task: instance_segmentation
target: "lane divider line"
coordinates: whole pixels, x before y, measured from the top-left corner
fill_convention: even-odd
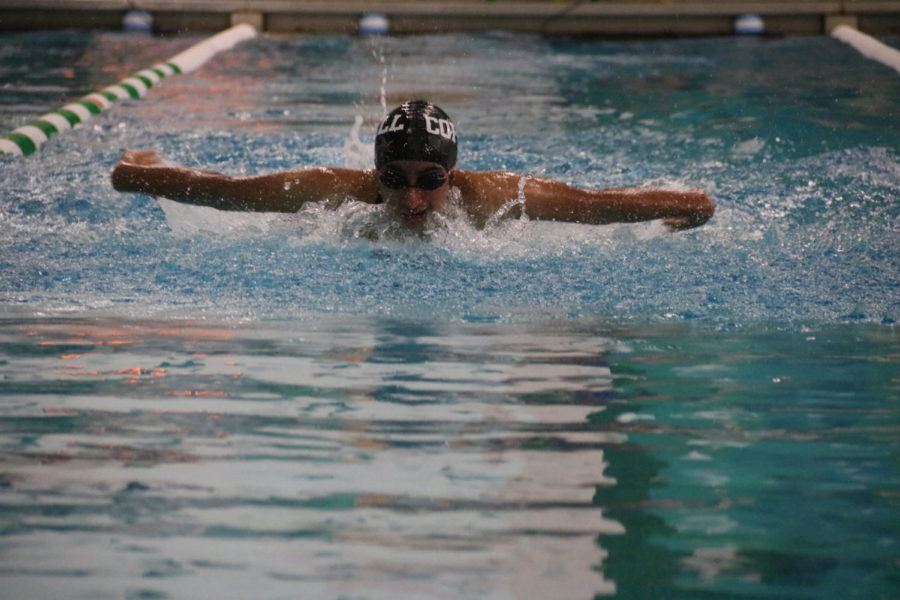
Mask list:
[[[256,36],[256,30],[250,25],[240,24],[220,32],[190,47],[167,61],[142,70],[115,84],[93,92],[50,113],[40,116],[34,121],[18,128],[0,139],[0,154],[31,155],[52,136],[77,126],[121,100],[141,98],[155,85],[165,78],[173,75],[190,72],[198,68],[217,53],[230,49],[239,43]]]
[[[865,57],[879,62],[900,72],[900,51],[847,25],[840,25],[831,30],[831,36],[852,46]]]

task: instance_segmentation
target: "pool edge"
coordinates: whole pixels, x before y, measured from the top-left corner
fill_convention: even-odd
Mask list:
[[[569,2],[541,0],[504,1],[456,0],[450,2],[403,0],[381,2],[374,0],[337,0],[332,2],[285,0],[161,0],[0,0],[0,31],[71,28],[121,29],[125,13],[138,8],[152,17],[152,30],[158,33],[202,32],[219,30],[244,22],[268,33],[356,33],[362,14],[377,12],[388,18],[390,33],[405,34],[498,30],[556,35],[631,36],[696,36],[729,35],[735,32],[735,18],[748,13],[759,15],[764,20],[766,33],[778,35],[811,35],[827,33],[838,25],[850,25],[872,35],[900,34],[900,0],[809,0],[787,3],[776,0],[670,0],[666,2],[625,0]]]

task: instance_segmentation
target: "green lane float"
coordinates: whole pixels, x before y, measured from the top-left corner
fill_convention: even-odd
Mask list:
[[[73,128],[105,110],[120,100],[140,98],[161,80],[172,75],[191,72],[199,67],[214,55],[256,35],[256,31],[251,25],[241,24],[223,31],[193,46],[164,62],[142,70],[116,84],[91,93],[76,101],[70,103],[53,112],[46,114],[0,138],[0,154],[31,155],[51,137],[65,130]]]

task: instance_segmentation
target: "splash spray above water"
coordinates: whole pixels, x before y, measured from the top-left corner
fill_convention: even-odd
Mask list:
[[[619,43],[553,42],[522,36],[487,35],[384,39],[376,45],[342,38],[281,38],[242,47],[189,78],[172,80],[166,89],[185,102],[209,87],[235,80],[239,110],[209,94],[202,119],[150,95],[112,119],[70,132],[37,158],[0,174],[6,194],[0,201],[0,248],[4,298],[25,307],[76,309],[104,307],[267,316],[319,309],[396,315],[427,299],[429,308],[457,319],[544,309],[630,320],[688,320],[722,326],[757,321],[891,322],[897,319],[894,225],[900,217],[894,197],[899,180],[895,129],[885,125],[884,111],[898,91],[894,73],[870,61],[846,65],[845,46],[816,39],[778,40],[747,49],[748,40]],[[349,202],[335,211],[310,207],[293,216],[222,213],[113,192],[106,177],[121,148],[156,148],[178,163],[236,175],[327,165],[371,168],[373,128],[393,95],[418,92],[425,79],[434,95],[445,98],[467,132],[460,168],[533,174],[584,187],[691,184],[710,189],[720,206],[715,218],[699,230],[671,235],[658,223],[598,227],[494,218],[481,230],[453,211],[434,221],[426,238],[397,236],[379,208]],[[815,80],[805,80],[804,57],[823,55]],[[790,69],[747,70],[749,55]],[[522,203],[523,181],[501,210],[514,211]],[[830,93],[818,95],[822,80],[842,82]],[[780,90],[783,107],[758,103]],[[175,48],[153,39],[161,56]],[[855,85],[867,93],[846,92]]]

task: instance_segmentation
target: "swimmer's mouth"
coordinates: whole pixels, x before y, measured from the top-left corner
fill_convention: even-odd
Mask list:
[[[423,209],[419,211],[407,211],[403,213],[404,219],[408,221],[417,223],[426,221],[427,215],[427,209]]]

